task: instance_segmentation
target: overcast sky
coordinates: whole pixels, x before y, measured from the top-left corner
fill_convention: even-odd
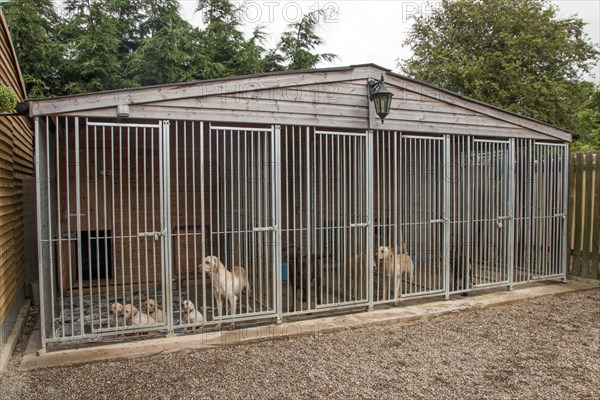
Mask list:
[[[287,25],[298,20],[302,14],[317,9],[328,10],[329,20],[322,24],[321,36],[327,42],[319,51],[336,53],[340,58],[333,65],[337,66],[367,63],[374,63],[397,71],[397,60],[410,57],[410,49],[402,46],[411,25],[411,16],[418,12],[429,12],[441,1],[383,0],[375,1],[355,0],[316,1],[312,0],[281,1],[271,0],[247,1],[246,11],[243,16],[250,31],[258,23],[265,25],[270,36],[270,45],[273,46]],[[585,30],[594,44],[600,43],[600,0],[555,0],[551,2],[559,7],[559,17],[564,18],[576,15],[587,23]],[[194,13],[198,0],[181,0],[184,17],[197,26],[202,25],[202,17],[200,13]],[[594,72],[595,77],[585,77],[600,84],[600,66],[596,66]],[[328,63],[319,66],[332,66]]]

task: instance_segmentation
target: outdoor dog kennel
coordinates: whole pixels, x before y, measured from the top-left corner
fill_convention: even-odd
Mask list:
[[[539,279],[565,279],[568,144],[570,133],[398,75],[373,65],[350,67],[256,75],[32,101],[29,110],[35,121],[35,140],[42,341],[44,346],[71,340],[78,342],[141,332],[177,333],[192,327],[210,328],[227,321],[276,321],[294,316],[371,307],[417,297],[450,295],[491,287],[507,287]],[[221,284],[203,265],[208,256],[216,256],[230,274],[244,267],[248,287],[235,297],[235,311],[227,301],[219,314],[214,300]],[[132,304],[143,312],[144,300],[152,298],[165,313],[165,321],[134,326],[110,314],[111,303]],[[382,74],[394,97],[391,112],[383,124],[375,117],[366,82]],[[186,322],[182,301],[191,300],[203,317],[201,322]],[[408,255],[411,268],[386,270],[384,263]],[[391,258],[380,258],[386,248]]]

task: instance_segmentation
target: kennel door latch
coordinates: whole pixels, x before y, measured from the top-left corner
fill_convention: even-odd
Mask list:
[[[442,219],[434,219],[430,220],[430,223],[445,223],[447,220],[444,218],[440,218]]]
[[[367,223],[352,223],[348,226],[352,228],[357,227],[367,227],[370,225]]]
[[[510,218],[510,216],[498,216],[497,219],[497,225],[499,229],[502,229],[503,227],[503,221],[505,220],[509,220]]]
[[[164,230],[156,232],[142,232],[138,233],[138,237],[149,237],[154,238],[155,241],[158,241],[159,237],[162,236],[166,236],[167,234],[167,232],[165,228]]]

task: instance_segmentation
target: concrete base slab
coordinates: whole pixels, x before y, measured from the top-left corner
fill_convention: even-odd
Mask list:
[[[26,319],[30,304],[30,300],[25,300],[16,318],[13,329],[8,337],[7,342],[1,347],[0,356],[0,374],[4,371],[8,364],[18,341],[21,336],[22,331],[25,324]]]
[[[25,370],[80,364],[97,361],[118,360],[161,354],[261,341],[265,341],[305,335],[314,335],[369,326],[411,321],[434,317],[453,312],[503,305],[539,297],[599,288],[598,283],[570,281],[566,283],[548,282],[535,284],[529,287],[518,287],[511,291],[506,291],[478,294],[456,299],[410,304],[402,303],[397,307],[381,309],[367,312],[253,327],[234,330],[203,333],[181,336],[174,336],[123,343],[118,343],[92,347],[46,352],[40,352],[39,332],[33,332],[26,353],[22,359],[21,368]]]

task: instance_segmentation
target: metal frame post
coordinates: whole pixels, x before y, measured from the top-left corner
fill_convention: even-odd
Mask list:
[[[40,133],[40,122],[39,117],[34,117],[35,162],[36,184],[36,202],[37,224],[38,271],[40,298],[40,331],[42,351],[46,351],[46,322],[45,313],[46,315],[44,264],[46,261],[42,256],[42,212],[41,189],[42,185],[41,178],[41,150],[42,152]],[[49,189],[48,181],[44,182],[48,185],[47,190]]]
[[[272,183],[273,223],[272,242],[273,259],[275,271],[275,303],[278,323],[282,322],[283,305],[282,292],[282,265],[281,242],[282,235],[281,230],[281,210],[282,206],[281,201],[281,164],[280,160],[281,154],[280,148],[281,130],[281,125],[274,125],[272,131],[272,175],[273,179]]]
[[[443,182],[443,234],[444,238],[443,255],[444,285],[445,299],[449,299],[450,295],[450,254],[451,238],[450,215],[451,210],[450,197],[451,190],[450,186],[451,172],[451,143],[449,135],[444,135],[444,151],[443,164],[444,168],[443,173],[444,177]]]
[[[568,198],[569,176],[569,143],[564,143],[563,162],[563,197],[563,215],[562,248],[562,271],[563,275],[562,279],[563,283],[567,281],[567,262],[568,258],[567,256],[568,248],[567,244],[568,240]]]
[[[367,278],[368,280],[367,288],[368,306],[369,311],[373,310],[374,295],[373,274],[373,269],[370,264],[370,261],[373,254],[374,227],[373,220],[374,209],[373,195],[374,191],[373,182],[373,130],[370,129],[366,131],[366,143],[365,147],[366,151],[365,158],[366,172],[365,176],[366,182],[366,196],[367,230],[366,237],[367,241],[366,246],[367,258],[366,256],[364,262],[368,272]]]
[[[514,270],[515,234],[514,230],[515,224],[514,217],[515,211],[515,167],[516,163],[515,154],[515,139],[510,139],[509,149],[508,178],[508,248],[508,255],[507,259],[508,265],[509,290],[513,291],[514,275]]]
[[[171,229],[171,212],[170,195],[171,191],[170,184],[170,121],[162,121],[159,134],[161,146],[160,157],[160,185],[161,197],[160,213],[162,236],[161,244],[162,256],[162,263],[161,274],[163,289],[163,296],[165,296],[165,304],[169,305],[170,312],[167,313],[167,327],[170,334],[174,329],[173,310],[173,297],[171,281],[172,279],[172,264],[171,260],[172,246],[170,233]]]

